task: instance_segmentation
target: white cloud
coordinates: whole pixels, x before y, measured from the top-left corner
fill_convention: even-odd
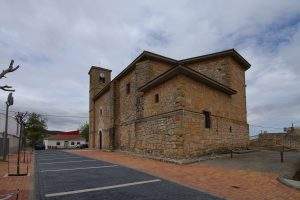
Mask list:
[[[299,28],[300,12],[300,1],[182,1],[178,2],[170,1],[100,1],[93,0],[83,1],[35,1],[31,0],[23,1],[8,0],[1,2],[0,13],[0,60],[1,66],[9,63],[9,59],[14,58],[17,64],[21,64],[22,68],[13,74],[5,81],[16,88],[16,104],[13,109],[33,110],[39,112],[66,115],[82,115],[87,116],[88,108],[88,67],[94,64],[101,65],[111,68],[115,76],[144,49],[152,51],[176,58],[183,58],[195,56],[228,48],[237,48],[246,59],[252,64],[252,68],[247,72],[247,86],[249,122],[253,123],[279,127],[288,125],[291,121],[296,121],[300,124],[298,100],[300,95],[297,91],[299,83],[299,56],[300,32]],[[49,128],[66,130],[77,128],[83,119],[60,118],[48,117]],[[5,101],[5,93],[0,94],[1,101]]]

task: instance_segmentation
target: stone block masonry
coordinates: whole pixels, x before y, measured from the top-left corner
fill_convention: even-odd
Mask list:
[[[89,72],[90,80],[90,147],[108,150],[116,149],[154,157],[172,159],[190,159],[214,152],[224,151],[235,148],[246,148],[249,142],[249,134],[247,120],[245,84],[245,72],[251,65],[235,51],[233,49],[217,53],[181,60],[176,60],[145,51],[111,81],[110,70],[93,66]]]

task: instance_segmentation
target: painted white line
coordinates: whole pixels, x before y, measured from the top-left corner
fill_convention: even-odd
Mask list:
[[[36,155],[42,155],[40,156],[49,155],[47,156],[56,155],[70,155],[70,154],[56,153],[36,153]]]
[[[37,153],[37,155],[45,156],[58,155],[71,155],[73,154],[65,153],[47,153],[41,154],[43,153]]]
[[[97,191],[112,189],[116,188],[120,188],[129,186],[145,184],[150,183],[162,181],[159,179],[153,179],[155,180],[142,181],[138,182],[134,182],[123,184],[121,184],[109,186],[95,188],[91,188],[87,189],[78,190],[63,192],[54,193],[46,194],[45,197],[50,197],[61,196],[73,194],[83,193]]]
[[[58,157],[62,157],[73,156],[71,155],[39,155],[36,157],[41,158],[45,158]]]
[[[2,195],[0,196],[0,200],[7,200],[11,199],[12,196],[13,198],[14,193],[10,193],[8,194]]]
[[[82,159],[82,157],[62,157],[56,158],[58,157],[55,158],[54,156],[53,158],[39,159],[37,160],[41,161],[54,160],[70,159]]]
[[[108,165],[106,166],[89,167],[75,168],[56,169],[48,170],[42,170],[39,172],[53,172],[66,171],[79,170],[92,169],[103,168],[107,168],[116,167],[119,165]]]
[[[77,155],[67,154],[46,154],[44,155],[38,154],[39,157],[45,157],[58,156],[75,156]]]
[[[69,161],[57,162],[53,162],[39,163],[40,164],[45,164],[45,165],[49,164],[53,164],[66,163],[81,162],[89,162],[87,161],[92,162],[99,161],[97,160],[80,160],[78,161]]]

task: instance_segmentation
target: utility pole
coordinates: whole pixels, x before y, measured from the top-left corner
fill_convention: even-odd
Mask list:
[[[3,161],[6,161],[6,159],[8,152],[8,141],[7,137],[8,133],[8,114],[9,108],[12,104],[13,105],[14,100],[12,95],[12,91],[11,93],[9,93],[6,103],[6,109],[5,126],[5,131],[3,137]]]

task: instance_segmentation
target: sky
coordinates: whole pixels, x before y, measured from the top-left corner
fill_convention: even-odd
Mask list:
[[[0,69],[7,67],[11,58],[22,67],[16,71],[8,75],[6,79],[1,79],[0,84],[10,84],[17,90],[14,94],[15,104],[11,107],[11,111],[29,111],[47,114],[47,120],[48,128],[52,130],[71,130],[76,129],[83,123],[88,120],[88,92],[89,82],[88,71],[91,65],[97,65],[111,69],[114,77],[144,50],[155,52],[176,59],[186,58],[234,48],[246,59],[251,63],[252,67],[246,72],[248,121],[251,131],[256,132],[262,130],[282,132],[282,128],[294,124],[300,126],[300,21],[300,0],[284,1],[280,0],[222,1],[141,1],[59,0],[0,0]],[[0,112],[4,112],[7,93],[0,90]]]

